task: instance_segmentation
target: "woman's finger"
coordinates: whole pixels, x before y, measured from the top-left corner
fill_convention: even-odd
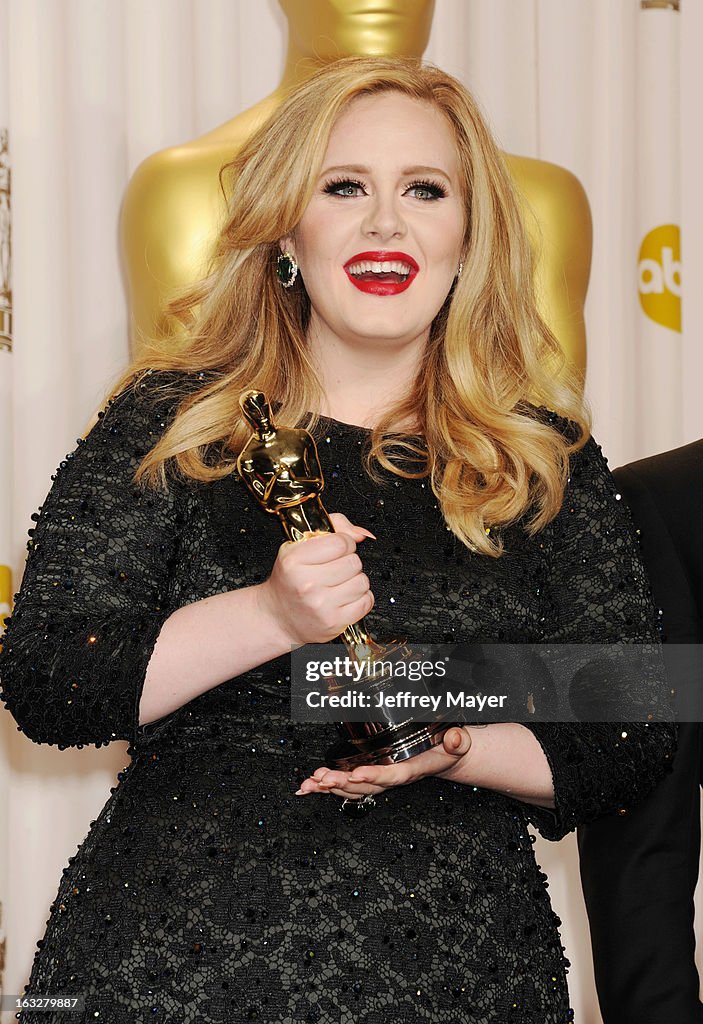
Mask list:
[[[470,750],[472,742],[471,735],[467,728],[463,727],[455,726],[446,731],[443,738],[443,746],[446,753],[456,756],[462,756]]]
[[[365,785],[363,788],[358,786],[353,789],[349,787],[335,787],[328,790],[320,791],[324,793],[328,792],[334,795],[343,797],[355,801],[366,795],[371,795],[376,796],[384,792],[384,787]]]
[[[345,556],[355,550],[355,540],[349,534],[339,533],[308,532],[306,538],[303,542],[284,542],[281,548],[286,548],[290,557],[294,551],[299,564],[316,565],[334,560]],[[286,546],[291,543],[290,549]]]
[[[355,541],[362,540],[367,537],[373,539],[377,539],[371,531],[365,528],[352,523],[347,516],[341,513],[331,513],[329,517],[334,527],[336,532],[348,533],[352,535]]]

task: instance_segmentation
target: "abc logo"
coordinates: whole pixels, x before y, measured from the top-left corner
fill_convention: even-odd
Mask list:
[[[668,224],[655,228],[645,236],[640,246],[638,268],[638,286],[640,303],[645,315],[655,322],[674,331],[681,332],[681,284],[680,229],[678,225]]]
[[[0,632],[1,634],[4,626],[4,618],[10,615],[11,607],[11,575],[9,567],[4,565],[0,565]]]

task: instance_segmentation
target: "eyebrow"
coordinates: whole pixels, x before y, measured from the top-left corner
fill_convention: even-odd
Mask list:
[[[450,182],[450,177],[446,172],[439,168],[425,165],[414,165],[404,168],[401,172],[402,175],[421,174],[433,173],[441,176]],[[348,172],[369,175],[373,172],[367,167],[358,165],[338,165],[327,168],[321,173],[320,177],[333,172]]]

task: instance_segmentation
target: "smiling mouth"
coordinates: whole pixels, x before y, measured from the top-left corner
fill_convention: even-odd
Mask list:
[[[350,283],[359,291],[368,295],[378,297],[387,297],[399,295],[410,287],[419,273],[420,267],[414,258],[404,251],[372,250],[355,253],[344,265],[344,270]]]
[[[345,269],[349,276],[355,280],[363,282],[394,283],[405,283],[413,272],[413,268],[403,261],[396,260],[388,261],[376,261],[362,260],[346,266]]]

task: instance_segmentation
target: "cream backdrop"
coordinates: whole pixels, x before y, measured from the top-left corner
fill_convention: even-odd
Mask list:
[[[14,341],[0,335],[0,560],[13,571],[12,591],[18,589],[30,519],[47,494],[51,475],[87,424],[110,382],[128,359],[126,313],[117,242],[118,209],[129,175],[148,153],[205,132],[273,90],[283,65],[285,20],[273,0],[0,0],[0,129],[9,128],[11,175]],[[682,11],[641,9],[640,0],[438,0],[427,58],[460,77],[476,93],[504,150],[563,164],[582,180],[591,201],[595,231],[594,259],[587,309],[589,359],[588,390],[595,412],[595,431],[613,465],[703,436],[703,405],[699,397],[703,288],[688,289],[682,332],[675,325],[682,287],[676,232],[683,221],[687,280],[703,281],[700,114],[703,3],[683,0]],[[4,992],[21,992],[63,868],[99,811],[126,760],[126,746],[61,751],[27,741],[6,712],[0,715],[0,881],[7,941]],[[572,1001],[581,1024],[599,1023],[573,836],[559,845],[538,841],[537,854],[548,875],[569,958]],[[2,323],[8,324],[6,295]]]

